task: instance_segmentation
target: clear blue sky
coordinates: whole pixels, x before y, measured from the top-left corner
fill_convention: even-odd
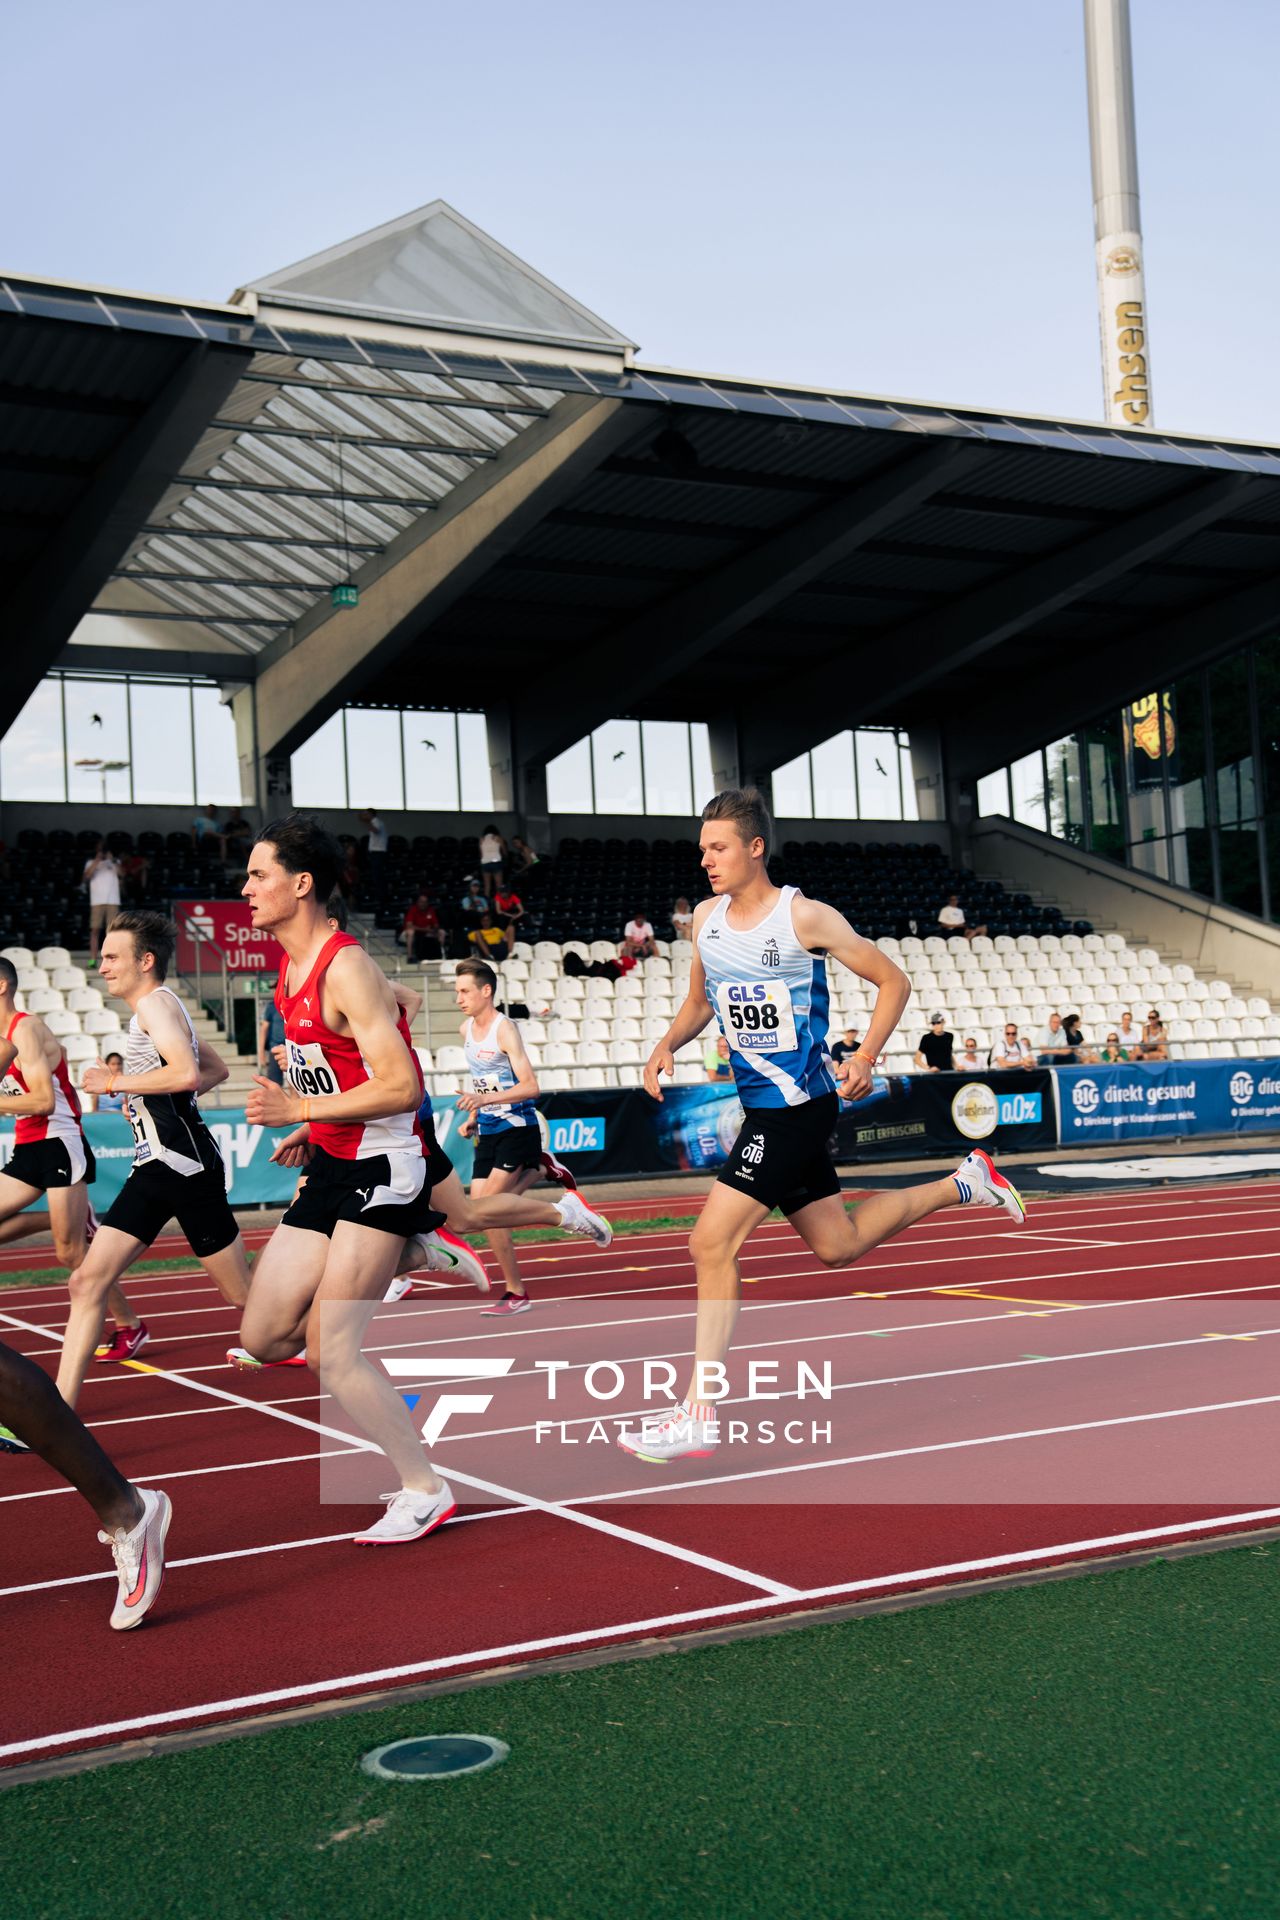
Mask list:
[[[0,227],[0,268],[199,298],[224,298],[235,286],[441,195],[639,342],[645,361],[930,399],[1093,417],[1101,410],[1080,0],[700,1],[623,9],[575,0],[475,0],[466,8],[390,0],[370,10],[319,0],[183,8],[137,0],[9,15],[6,54],[8,194]],[[1280,262],[1275,244],[1280,9],[1268,0],[1133,0],[1137,101],[1157,424],[1280,443],[1280,358],[1275,351]]]

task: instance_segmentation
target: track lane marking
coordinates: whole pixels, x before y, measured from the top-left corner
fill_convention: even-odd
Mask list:
[[[801,1603],[981,1573],[1153,1541],[1200,1534],[1216,1528],[1241,1528],[1280,1518],[1280,1506],[1046,1545],[1036,1548],[800,1590],[789,1607],[777,1608],[777,1601],[767,1597],[659,1615],[432,1659],[211,1701],[1,1744],[0,1759],[198,1719],[208,1715],[239,1713],[329,1694],[484,1663],[502,1663],[518,1656],[558,1650],[775,1608],[782,1615],[804,1611]]]

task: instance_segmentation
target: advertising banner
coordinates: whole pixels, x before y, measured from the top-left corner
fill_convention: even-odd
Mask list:
[[[861,1161],[963,1154],[976,1143],[995,1153],[1016,1150],[1038,1150],[1056,1144],[1051,1077],[1047,1069],[990,1074],[954,1074],[876,1075],[868,1099],[841,1107],[837,1130],[838,1158]]]
[[[203,971],[217,971],[225,954],[229,973],[259,974],[274,981],[283,957],[282,951],[272,935],[253,927],[249,903],[242,899],[224,900],[182,900],[175,903],[174,914],[179,934],[176,965],[184,974],[196,971],[196,947],[203,948],[200,964]]]
[[[204,1115],[229,1171],[229,1195],[233,1206],[284,1205],[292,1198],[297,1176],[293,1171],[272,1164],[269,1157],[279,1133],[247,1123],[243,1110],[208,1108]],[[93,1205],[101,1216],[121,1189],[132,1163],[133,1141],[129,1126],[121,1113],[85,1114],[84,1127],[96,1161],[96,1176],[92,1189]],[[14,1124],[0,1121],[0,1171],[5,1167],[13,1151]]]
[[[1280,1061],[1193,1060],[1056,1069],[1060,1143],[1073,1146],[1188,1136],[1271,1132],[1280,1129]]]

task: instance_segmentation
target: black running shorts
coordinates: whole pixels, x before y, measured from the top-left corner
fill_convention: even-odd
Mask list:
[[[16,1146],[3,1170],[8,1177],[40,1190],[58,1187],[68,1187],[80,1181],[92,1184],[96,1170],[92,1151],[86,1139],[81,1136],[73,1142],[59,1136]]]
[[[742,1127],[718,1180],[770,1208],[777,1207],[789,1216],[818,1200],[840,1192],[829,1144],[838,1114],[838,1096],[832,1092],[795,1107],[746,1109]]]
[[[350,1160],[337,1158],[318,1148],[303,1176],[296,1197],[283,1216],[281,1224],[330,1236],[341,1220],[404,1238],[427,1233],[443,1225],[446,1215],[432,1208],[429,1163],[422,1155],[406,1153],[385,1154]]]
[[[424,1106],[419,1115],[427,1145],[427,1179],[432,1188],[441,1185],[454,1170],[452,1161],[440,1144],[435,1131],[433,1118]]]
[[[485,1178],[495,1170],[514,1172],[540,1168],[543,1151],[540,1132],[536,1126],[520,1127],[509,1126],[477,1134],[472,1173],[472,1180]]]
[[[219,1153],[215,1164],[209,1163],[197,1174],[182,1174],[160,1161],[151,1161],[134,1167],[101,1222],[150,1246],[171,1219],[176,1221],[196,1257],[206,1258],[227,1248],[236,1240],[239,1230],[227,1196],[225,1168]]]

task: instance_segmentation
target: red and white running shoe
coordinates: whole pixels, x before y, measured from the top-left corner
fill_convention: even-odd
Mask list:
[[[533,1304],[528,1294],[516,1294],[506,1290],[500,1298],[480,1310],[483,1315],[510,1317],[528,1310]]]
[[[95,1349],[95,1358],[117,1363],[134,1359],[149,1340],[149,1332],[144,1322],[135,1327],[115,1327],[111,1339]]]
[[[964,1159],[952,1177],[958,1187],[961,1204],[1003,1209],[1016,1226],[1024,1225],[1027,1215],[1026,1207],[1017,1189],[996,1167],[990,1156],[983,1149],[975,1148]]]
[[[159,1593],[164,1575],[164,1545],[171,1518],[171,1502],[164,1492],[137,1488],[143,1503],[143,1516],[132,1529],[119,1528],[99,1531],[98,1539],[111,1547],[119,1583],[118,1596],[110,1618],[110,1626],[116,1630],[128,1630],[140,1624]]]
[[[711,1405],[691,1409],[686,1401],[673,1405],[665,1415],[650,1414],[642,1417],[639,1429],[623,1429],[616,1442],[620,1448],[637,1458],[653,1464],[663,1464],[679,1458],[707,1458],[716,1452],[720,1439],[719,1422]]]
[[[422,1538],[452,1518],[456,1511],[456,1503],[448,1484],[442,1482],[439,1492],[432,1494],[402,1488],[396,1493],[382,1496],[387,1508],[382,1517],[368,1528],[352,1537],[356,1545],[375,1545],[407,1543]]]
[[[613,1235],[612,1228],[606,1220],[587,1206],[578,1193],[574,1191],[566,1194],[554,1205],[564,1228],[571,1233],[592,1239],[597,1247],[603,1249],[611,1246]]]
[[[544,1177],[549,1183],[556,1184],[570,1192],[578,1191],[576,1179],[570,1169],[556,1158],[550,1151],[543,1149],[541,1156],[541,1166]]]
[[[482,1261],[467,1242],[442,1226],[431,1233],[417,1235],[406,1242],[405,1257],[410,1263],[409,1272],[418,1269],[449,1274],[454,1278],[468,1280],[482,1292],[490,1291],[490,1277]],[[389,1287],[384,1299],[402,1298],[413,1286],[402,1286],[407,1275],[403,1275]]]
[[[279,1360],[264,1361],[259,1359],[243,1347],[231,1347],[226,1354],[227,1362],[239,1371],[252,1372],[274,1368],[295,1367],[305,1367],[307,1363],[305,1351]]]

